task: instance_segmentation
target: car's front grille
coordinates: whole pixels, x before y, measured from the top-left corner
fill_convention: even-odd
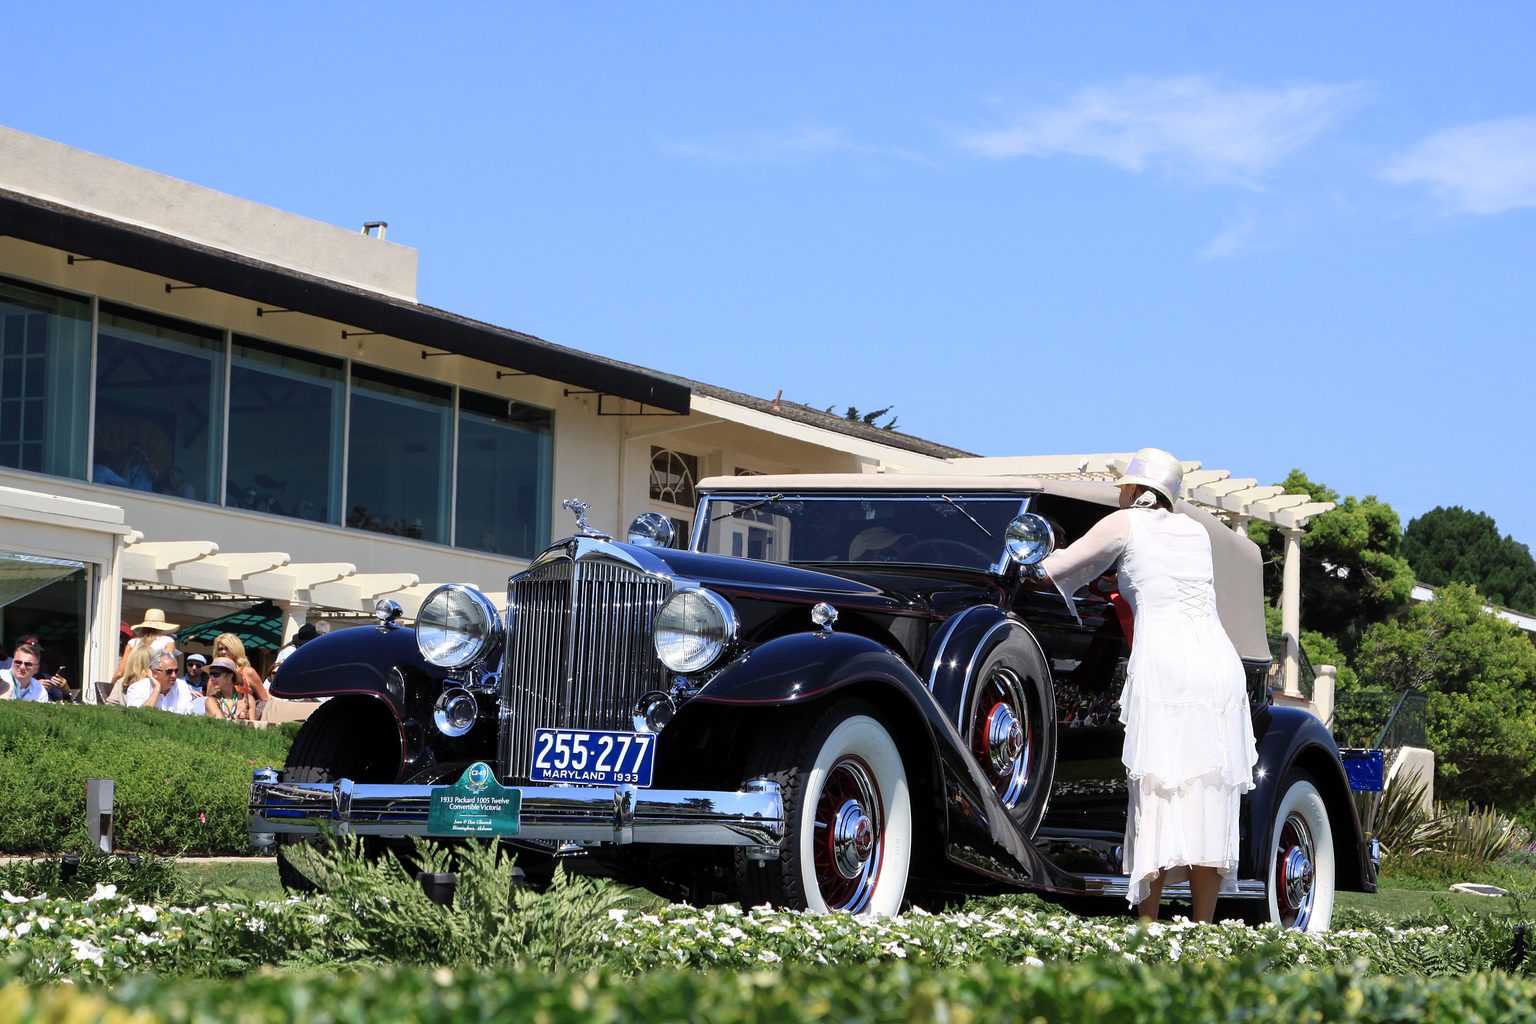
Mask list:
[[[509,714],[502,736],[501,758],[512,781],[527,782],[535,730],[543,726],[586,729],[631,729],[631,713],[639,695],[662,686],[666,674],[652,647],[651,628],[655,613],[671,591],[671,581],[605,560],[558,559],[529,570],[509,581],[507,608],[508,635],[501,687]]]

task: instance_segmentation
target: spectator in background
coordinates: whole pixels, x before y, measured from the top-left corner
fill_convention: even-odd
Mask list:
[[[186,683],[178,677],[178,668],[176,655],[168,653],[157,653],[150,656],[149,676],[136,682],[128,688],[126,695],[127,706],[131,708],[150,707],[177,714],[195,714],[199,712],[197,697]]]
[[[203,655],[194,653],[186,656],[185,662],[184,679],[191,688],[200,695],[204,692],[207,680],[207,674],[206,670],[207,658]]]
[[[37,672],[41,666],[42,648],[35,644],[23,642],[14,649],[10,669],[0,670],[0,680],[7,686],[0,698],[46,702],[50,700],[49,691],[43,680],[37,679]],[[63,680],[56,676],[48,681],[63,685]]]
[[[240,721],[254,721],[254,702],[250,695],[237,696],[234,689],[234,680],[239,667],[231,659],[219,657],[210,664],[208,675],[207,694],[204,704],[204,715],[208,717]]]
[[[106,704],[122,706],[126,703],[126,691],[134,684],[149,677],[151,649],[147,644],[140,644],[125,651],[121,664],[121,676],[113,685]]]
[[[128,656],[139,646],[146,645],[151,651],[175,653],[175,632],[179,629],[179,625],[166,621],[163,609],[149,608],[144,621],[132,627],[135,635],[128,643],[118,667],[112,678],[112,682],[116,683],[121,680],[126,687],[134,681],[125,677],[124,668]]]
[[[289,643],[279,650],[267,680],[269,684],[275,677],[278,669],[293,651],[319,636],[329,632],[329,623],[322,622],[318,624],[306,622],[298,629]]]
[[[260,676],[252,666],[247,658],[243,641],[233,633],[225,633],[217,636],[214,642],[215,662],[220,658],[226,658],[236,665],[234,684],[237,694],[253,694],[259,709],[270,697]]]

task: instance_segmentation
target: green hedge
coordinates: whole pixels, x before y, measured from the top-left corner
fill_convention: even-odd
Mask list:
[[[1231,964],[1208,962],[1147,967],[1099,962],[1026,968],[994,963],[938,973],[906,965],[865,968],[796,968],[733,973],[656,972],[633,978],[606,972],[574,975],[525,970],[398,969],[352,973],[281,974],[264,972],[234,982],[175,981],[146,976],[120,981],[107,993],[67,986],[30,989],[18,983],[0,990],[0,1015],[9,1020],[152,1020],[190,1024],[215,1021],[374,1024],[380,1021],[606,1024],[610,1022],[710,1021],[714,1024],[801,1020],[880,1022],[1102,1022],[1176,1024],[1215,1021],[1291,1024],[1319,1021],[1536,1021],[1536,983],[1500,974],[1434,979],[1370,976],[1350,969],[1273,971],[1260,961]]]
[[[82,849],[89,844],[85,823],[85,782],[93,776],[115,779],[114,837],[119,850],[209,855],[250,853],[246,805],[251,770],[267,765],[282,766],[298,725],[260,731],[241,724],[149,710],[85,705],[68,706],[0,700],[0,852],[13,853]]]

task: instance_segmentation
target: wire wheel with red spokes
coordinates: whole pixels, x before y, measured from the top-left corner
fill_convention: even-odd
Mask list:
[[[982,680],[972,711],[969,734],[972,753],[1003,803],[1011,808],[1018,802],[1029,782],[1035,732],[1020,677],[1012,668],[1000,665],[991,668]]]
[[[906,770],[900,751],[879,713],[866,701],[851,698],[789,716],[759,737],[747,762],[746,780],[765,779],[778,783],[784,804],[786,835],[775,859],[752,859],[743,854],[736,860],[742,901],[747,907],[764,903],[797,909],[893,915],[902,909],[912,846],[912,817]]]

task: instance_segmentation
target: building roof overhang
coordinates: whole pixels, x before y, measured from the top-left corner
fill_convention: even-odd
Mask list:
[[[315,277],[140,226],[116,221],[28,195],[0,189],[0,234],[250,300],[261,305],[300,312],[368,332],[373,332],[683,415],[690,411],[690,387],[669,377],[559,346],[529,335],[489,325],[401,299]]]

